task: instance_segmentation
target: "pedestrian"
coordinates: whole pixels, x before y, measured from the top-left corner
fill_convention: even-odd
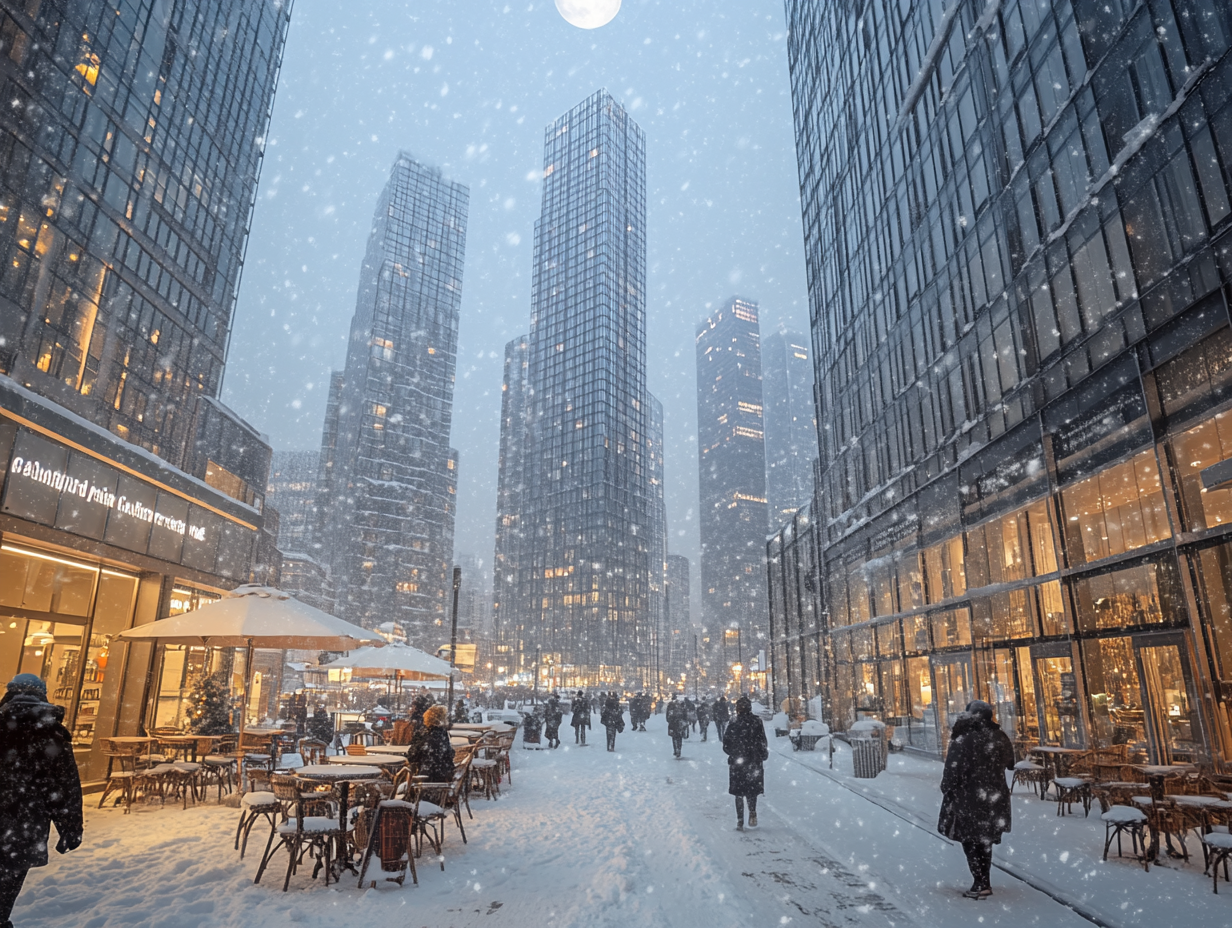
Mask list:
[[[726,729],[730,719],[730,711],[729,704],[724,695],[721,695],[716,701],[712,709],[712,716],[715,724],[718,740],[722,743],[724,739]]]
[[[459,724],[468,722],[468,713],[464,699],[458,698],[455,703],[452,721]]]
[[[50,824],[54,822],[59,838],[55,851],[62,854],[80,847],[83,833],[82,792],[70,734],[62,725],[65,708],[47,703],[45,682],[33,674],[21,673],[12,678],[0,703],[0,928],[12,928],[11,913],[29,869],[47,865]]]
[[[679,698],[678,694],[673,693],[671,699],[667,704],[665,711],[669,734],[671,738],[675,757],[681,758],[682,743],[687,731],[687,717],[684,704]]]
[[[423,716],[423,723],[416,732],[407,751],[408,762],[419,776],[426,776],[428,784],[451,783],[454,775],[454,752],[446,727],[448,719],[448,708],[442,704],[427,708]]]
[[[610,692],[604,705],[601,716],[601,722],[606,729],[607,743],[607,749],[610,753],[615,750],[615,744],[616,734],[624,731],[624,724],[623,715],[618,695],[614,692]]]
[[[545,724],[544,734],[548,741],[548,747],[552,749],[559,747],[559,727],[563,719],[563,712],[560,706],[559,696],[553,692],[546,703],[544,716]]]
[[[697,711],[698,725],[701,735],[701,740],[704,742],[708,740],[708,728],[711,721],[712,711],[710,706],[704,699],[698,704]]]
[[[582,690],[578,690],[576,695],[571,704],[571,724],[575,732],[575,744],[586,745],[586,731],[591,725],[590,703]]]
[[[690,730],[695,728],[697,723],[697,712],[696,707],[692,700],[686,697],[685,702],[687,725],[684,736],[688,739]]]
[[[758,795],[764,793],[764,763],[769,757],[768,745],[763,722],[752,714],[751,702],[747,696],[741,696],[736,702],[736,717],[726,729],[723,740],[723,750],[728,755],[729,771],[729,794],[735,797],[738,830],[744,830],[744,808],[747,799],[749,811],[748,823],[752,828],[757,826],[756,804]]]
[[[1000,843],[1002,834],[1011,830],[1011,801],[1005,771],[1013,769],[1015,761],[1012,742],[993,719],[993,707],[983,700],[970,702],[954,723],[941,784],[943,795],[938,825],[941,834],[962,844],[973,878],[972,888],[962,894],[968,898],[983,899],[991,895],[990,876],[993,844]]]

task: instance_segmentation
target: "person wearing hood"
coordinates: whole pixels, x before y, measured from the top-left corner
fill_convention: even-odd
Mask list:
[[[548,742],[548,747],[554,749],[560,746],[559,735],[559,727],[563,719],[563,711],[560,705],[559,696],[554,692],[549,697],[544,708],[544,735]]]
[[[675,757],[681,757],[682,743],[688,726],[685,706],[677,693],[673,693],[670,701],[666,707],[665,713],[669,734],[671,738]]]
[[[586,730],[591,726],[591,718],[590,703],[582,690],[578,690],[576,695],[571,704],[571,724],[575,731],[575,744],[586,745]]]
[[[752,827],[757,827],[756,797],[764,793],[764,763],[769,757],[768,745],[763,722],[752,714],[752,705],[748,696],[741,696],[736,703],[736,717],[725,730],[723,741],[723,751],[728,755],[729,771],[729,794],[735,797],[737,817],[737,829],[743,831],[745,804],[747,800],[749,812],[748,824]]]
[[[991,895],[990,876],[993,844],[1000,843],[1002,834],[1011,830],[1011,804],[1005,771],[1013,769],[1015,761],[1012,742],[993,719],[993,707],[980,699],[969,703],[953,726],[941,784],[943,796],[938,825],[941,834],[962,844],[973,878],[973,886],[962,895],[980,900]]]
[[[50,825],[54,822],[59,838],[56,849],[60,855],[81,846],[83,831],[82,795],[79,774],[72,750],[70,733],[62,725],[65,708],[47,703],[45,682],[33,674],[21,673],[8,683],[6,694],[0,700],[0,928],[12,928],[11,913],[29,869],[47,865]]]
[[[604,705],[601,716],[601,722],[606,729],[607,743],[607,749],[610,753],[615,750],[615,740],[618,732],[623,732],[624,728],[623,714],[619,698],[615,692],[610,692]]]

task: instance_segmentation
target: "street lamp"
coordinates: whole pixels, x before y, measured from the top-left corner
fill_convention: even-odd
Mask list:
[[[732,665],[732,671],[737,687],[737,691],[738,693],[742,692],[740,682],[741,674],[743,667],[741,663],[737,662]]]

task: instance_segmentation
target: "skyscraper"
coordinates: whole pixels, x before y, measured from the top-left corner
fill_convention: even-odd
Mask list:
[[[311,550],[317,495],[317,475],[319,467],[319,453],[314,451],[273,452],[266,495],[267,502],[276,508],[280,517],[278,543],[281,550],[307,553]]]
[[[667,543],[667,527],[664,473],[664,413],[662,404],[651,394],[647,394],[646,403],[649,413],[649,425],[646,438],[646,456],[651,529],[649,549],[648,600],[648,637],[655,656],[653,666],[642,665],[641,686],[657,688],[664,669],[662,651],[664,641]]]
[[[646,436],[651,423],[645,377],[645,144],[643,132],[609,94],[599,91],[546,128],[541,216],[536,223],[528,374],[530,429],[525,461],[527,484],[520,523],[525,543],[519,562],[530,582],[525,615],[521,616],[523,668],[550,658],[565,681],[603,683],[639,680],[653,655],[648,618],[653,523]]]
[[[693,665],[694,629],[691,612],[690,579],[690,561],[686,556],[669,554],[667,558],[667,573],[665,587],[665,615],[660,657],[662,669],[667,682],[678,684],[684,674],[687,682],[691,684],[694,671]]]
[[[764,408],[767,492],[770,530],[776,529],[802,507],[811,501],[813,489],[813,466],[817,452],[817,441],[812,371],[807,337],[781,326],[762,340],[762,388]]]
[[[789,47],[820,415],[820,484],[812,517],[827,624],[820,649],[775,640],[776,688],[784,647],[817,658],[799,676],[823,680],[835,727],[844,728],[860,714],[893,719],[905,741],[937,752],[968,699],[994,702],[1000,724],[1012,738],[1092,749],[1126,744],[1153,763],[1228,757],[1232,747],[1227,707],[1212,697],[1231,676],[1232,520],[1225,462],[1232,457],[1232,330],[1227,312],[1232,274],[1232,8],[1221,0],[1149,3],[1046,0],[905,5],[877,0],[856,5],[788,0]],[[775,627],[807,639],[810,620],[789,615]]]
[[[0,581],[7,633],[0,637],[0,667],[41,676],[63,715],[84,780],[102,780],[108,771],[107,737],[186,721],[186,693],[197,675],[242,669],[233,652],[216,650],[192,657],[138,645],[120,648],[114,639],[121,631],[209,603],[240,582],[277,582],[276,514],[264,506],[270,451],[267,439],[218,400],[237,287],[291,5],[271,2],[68,3],[0,1],[0,76],[5,104],[0,110]]]
[[[735,296],[699,324],[696,337],[699,469],[699,512],[701,547],[702,622],[711,636],[711,658],[726,668],[763,648],[767,624],[764,562],[767,525],[766,472],[758,305]]]
[[[345,369],[332,378],[328,413],[322,440],[320,505],[323,529],[319,538],[336,590],[338,612],[345,618],[371,627],[390,621],[400,624],[411,643],[436,646],[435,623],[446,616],[453,537],[457,458],[449,443],[468,204],[468,188],[445,179],[439,171],[400,153],[379,198],[362,267]]]
[[[526,549],[522,520],[528,478],[525,467],[526,447],[529,437],[529,387],[528,382],[529,336],[520,336],[506,344],[503,380],[496,522],[493,568],[493,635],[497,648],[509,648],[503,654],[518,654],[522,652],[522,632],[529,601],[529,566],[522,565],[521,553]]]

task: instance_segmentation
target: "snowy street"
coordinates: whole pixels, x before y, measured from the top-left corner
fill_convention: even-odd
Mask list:
[[[562,747],[555,752],[514,749],[514,783],[496,803],[476,798],[466,846],[449,827],[443,872],[427,858],[419,864],[420,885],[358,890],[353,877],[328,890],[302,870],[285,895],[280,888],[285,857],[276,858],[261,886],[252,885],[260,846],[241,863],[231,845],[237,811],[210,804],[187,809],[94,810],[90,801],[83,848],[32,872],[14,915],[23,928],[100,928],[112,924],[169,928],[250,924],[326,926],[555,926],[920,925],[1087,925],[1093,922],[997,867],[992,900],[977,902],[960,897],[969,880],[960,849],[937,836],[926,820],[936,812],[939,763],[899,755],[874,782],[850,779],[850,756],[842,746],[833,772],[824,769],[825,754],[793,754],[784,739],[772,739],[759,827],[736,833],[725,760],[717,741],[687,740],[682,761],[674,760],[661,715],[643,733],[623,732],[613,755],[604,750],[601,728],[591,728],[589,747],[575,749],[570,728],[562,727]],[[1146,874],[1130,860],[1099,862],[1103,832],[1096,816],[1055,818],[1055,806],[1028,795],[1015,797],[1015,829],[996,855],[1027,872],[1031,881],[1083,907],[1083,895],[1100,888],[1096,923],[1115,927],[1149,923],[1158,916],[1172,923],[1217,924],[1232,896],[1213,896],[1198,863],[1168,862]]]

